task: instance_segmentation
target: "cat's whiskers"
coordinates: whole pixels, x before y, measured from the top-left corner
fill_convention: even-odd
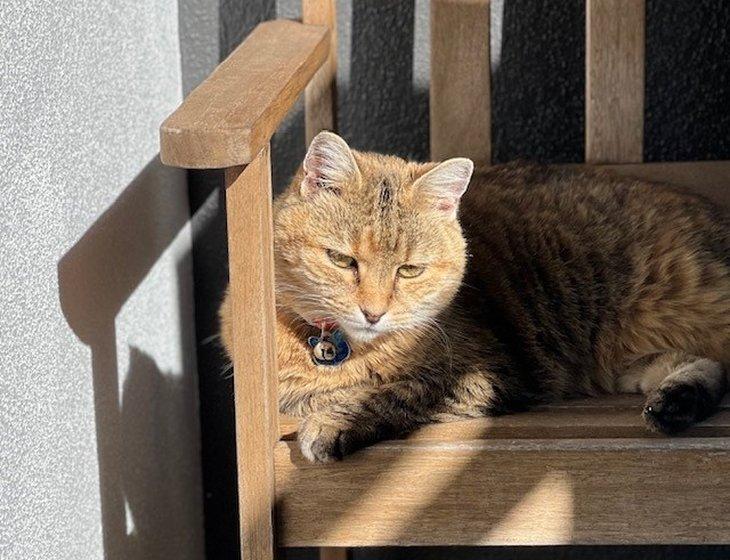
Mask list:
[[[303,317],[296,310],[292,309],[292,304],[303,307],[306,307],[308,314],[316,316],[318,320],[333,322],[337,322],[336,317],[333,316],[329,310],[325,310],[319,307],[314,307],[310,304],[322,304],[321,298],[311,297],[304,295],[297,295],[292,298],[285,307],[282,303],[279,307],[288,311],[293,311],[294,319],[306,324],[310,323]]]
[[[444,350],[449,359],[449,372],[451,372],[453,368],[453,349],[449,335],[446,332],[436,319],[429,317],[423,317],[421,327],[433,334],[443,343]]]
[[[224,366],[221,370],[220,375],[222,379],[230,379],[233,375],[233,362],[229,362],[228,364]]]
[[[209,344],[215,340],[217,340],[221,338],[220,332],[215,334],[207,337],[200,341],[200,345],[205,345]]]

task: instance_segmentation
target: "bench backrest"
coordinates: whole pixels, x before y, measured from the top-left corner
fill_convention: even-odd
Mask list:
[[[643,153],[645,0],[586,0],[585,160],[589,163],[641,163]],[[431,86],[430,90],[431,154],[434,159],[462,155],[489,164],[491,157],[490,80],[490,0],[431,0]]]
[[[730,163],[723,161],[660,163],[643,164],[645,61],[645,0],[586,0],[585,115],[585,163],[607,165],[617,172],[648,180],[672,183],[687,187],[730,208]],[[430,146],[432,159],[439,160],[456,156],[466,156],[482,164],[491,164],[490,0],[431,0]],[[321,129],[335,129],[334,106],[336,31],[335,0],[303,0],[304,23],[328,26],[332,30],[330,58],[307,88],[306,118],[307,142]]]

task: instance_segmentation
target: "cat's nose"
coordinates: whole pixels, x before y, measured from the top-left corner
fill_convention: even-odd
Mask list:
[[[377,323],[386,312],[375,313],[367,309],[361,307],[362,312],[368,322],[373,325]]]

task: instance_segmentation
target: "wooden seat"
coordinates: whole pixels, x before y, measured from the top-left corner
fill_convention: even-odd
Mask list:
[[[301,93],[305,91],[307,141],[321,129],[334,129],[335,0],[303,0],[304,23],[275,20],[261,25],[161,126],[161,158],[165,164],[191,168],[225,167],[231,290],[235,316],[247,317],[234,325],[234,374],[242,558],[270,560],[275,546],[456,545],[494,544],[635,543],[721,543],[730,540],[730,401],[726,400],[719,413],[674,439],[649,433],[641,422],[641,396],[615,396],[553,404],[521,414],[426,426],[406,438],[380,443],[332,465],[311,465],[302,458],[296,443],[297,420],[278,416],[275,343],[272,325],[275,318],[272,250],[270,137]],[[730,207],[730,162],[643,163],[644,0],[587,0],[586,41],[586,161],[630,176],[684,185]],[[467,156],[487,165],[490,161],[489,0],[431,0],[431,158]],[[323,557],[344,558],[343,548],[323,548]]]
[[[280,440],[275,449],[277,534],[281,546],[480,545],[528,544],[689,543],[726,541],[728,533],[727,502],[716,497],[730,495],[730,399],[725,400],[719,413],[676,438],[647,432],[640,414],[643,398],[633,394],[571,401],[538,407],[531,412],[426,426],[404,439],[380,443],[330,466],[312,466],[300,455],[296,443],[296,418],[280,417]]]

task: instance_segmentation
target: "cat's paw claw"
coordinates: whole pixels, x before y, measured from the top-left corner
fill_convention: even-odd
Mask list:
[[[703,388],[689,384],[679,384],[668,387],[664,387],[654,392],[647,400],[643,412],[643,416],[648,427],[654,431],[670,434],[675,434],[687,428],[704,417],[703,411],[705,407],[707,396],[703,394]]]
[[[314,463],[327,463],[339,460],[349,451],[347,443],[349,426],[344,422],[327,415],[322,415],[315,413],[304,419],[300,425],[298,439],[301,451],[305,458]]]

